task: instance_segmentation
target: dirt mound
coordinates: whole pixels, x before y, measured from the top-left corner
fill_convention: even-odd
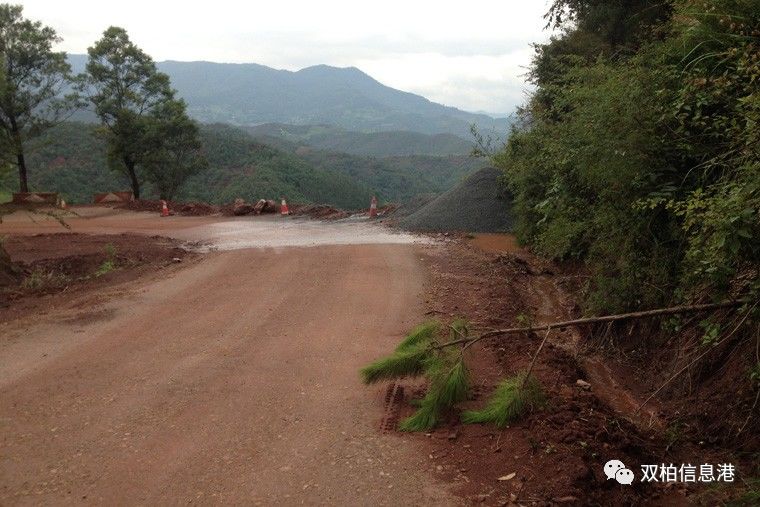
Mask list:
[[[96,235],[73,233],[58,233],[29,236],[10,236],[5,239],[4,245],[17,275],[0,283],[0,308],[17,308],[19,300],[34,296],[74,290],[85,285],[107,283],[130,279],[137,276],[146,269],[157,268],[176,263],[190,255],[181,245],[180,241],[158,236],[145,236],[136,234]]]
[[[308,216],[313,218],[329,220],[335,220],[349,217],[351,213],[328,205],[293,205],[290,209],[290,214],[294,216]]]
[[[0,287],[3,287],[16,284],[20,278],[20,271],[11,260],[2,243],[0,243]]]
[[[495,168],[485,168],[470,176],[457,186],[420,207],[415,211],[398,219],[397,225],[406,230],[439,232],[444,231],[501,232],[510,230],[512,222],[509,210],[509,203],[501,197],[497,180],[501,172]]]
[[[167,201],[167,205],[171,213],[186,216],[207,216],[221,213],[221,207],[199,202],[191,202],[183,203],[172,201]],[[143,200],[141,199],[120,204],[116,206],[117,208],[143,212],[151,212],[160,213],[162,210],[162,201],[158,200]]]
[[[180,215],[191,216],[206,216],[220,213],[219,207],[205,203],[197,202],[189,202],[178,206],[176,210]]]

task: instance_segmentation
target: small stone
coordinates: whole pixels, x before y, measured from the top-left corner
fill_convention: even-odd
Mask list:
[[[592,385],[588,382],[581,379],[576,380],[576,385],[581,388],[586,390],[590,390]]]

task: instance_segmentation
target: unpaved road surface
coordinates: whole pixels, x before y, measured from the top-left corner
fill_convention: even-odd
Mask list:
[[[0,324],[0,504],[209,504],[444,505],[460,503],[429,472],[428,456],[407,439],[378,431],[384,408],[385,389],[360,386],[357,368],[391,349],[411,326],[422,320],[421,296],[426,276],[415,245],[380,241],[308,247],[289,246],[290,238],[276,248],[251,248],[209,253],[192,265],[95,294],[86,294],[36,315]],[[180,235],[193,227],[214,227],[215,219],[205,218],[171,227],[171,219],[140,222],[143,231]],[[86,226],[74,223],[71,229],[113,232],[135,231],[136,225],[119,226],[119,220],[91,218]],[[0,225],[1,233],[49,232],[48,224],[24,225],[10,221]]]

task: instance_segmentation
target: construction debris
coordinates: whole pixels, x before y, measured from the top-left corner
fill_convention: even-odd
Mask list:
[[[346,218],[350,216],[349,212],[327,205],[311,205],[297,206],[291,206],[290,214],[296,216],[308,216],[314,218],[330,220],[334,220]]]

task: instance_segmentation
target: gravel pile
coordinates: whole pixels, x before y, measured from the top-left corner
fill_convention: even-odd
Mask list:
[[[398,219],[397,225],[405,230],[438,232],[453,231],[480,232],[505,232],[511,230],[512,222],[508,201],[504,199],[497,180],[501,172],[495,168],[485,168],[467,177],[463,182],[409,214]]]

